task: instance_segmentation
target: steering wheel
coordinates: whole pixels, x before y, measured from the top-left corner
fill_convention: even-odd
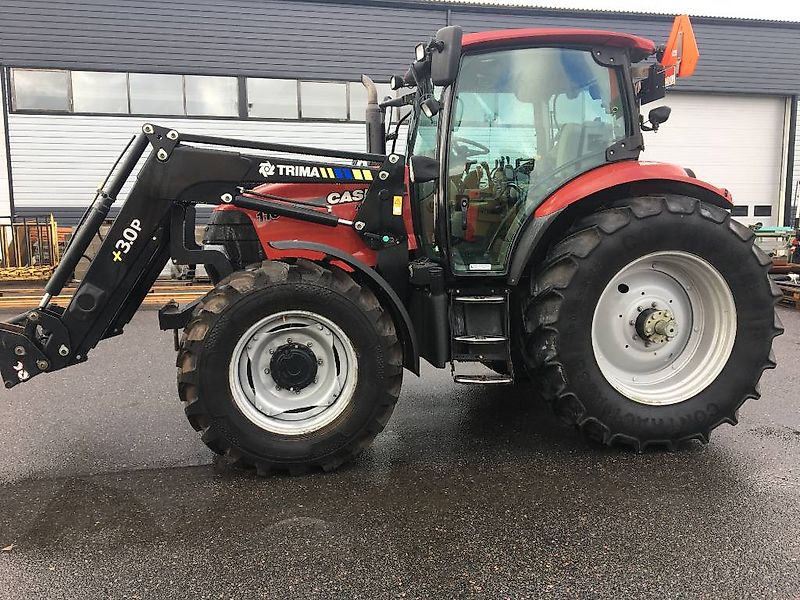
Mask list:
[[[575,165],[603,154],[604,155],[607,150],[601,150],[573,159],[556,168],[546,175],[546,178],[528,187],[526,196],[531,195],[531,192],[537,188],[542,188],[546,184],[550,183],[565,170]],[[519,211],[525,204],[525,199],[521,196],[511,208],[497,227],[486,246],[488,250],[495,244],[500,236],[504,236],[511,223]],[[565,179],[557,185],[556,189],[565,183]]]
[[[451,143],[464,147],[464,151],[456,150],[456,153],[468,157],[486,154],[490,153],[490,148],[476,141],[454,135],[451,138]]]

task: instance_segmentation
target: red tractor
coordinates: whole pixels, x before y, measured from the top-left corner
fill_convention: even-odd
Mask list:
[[[705,441],[720,423],[735,424],[738,407],[757,394],[762,370],[775,366],[771,340],[782,331],[773,309],[777,296],[766,275],[771,261],[755,247],[753,233],[730,217],[731,195],[676,165],[640,162],[644,131],[654,130],[670,116],[668,107],[653,108],[645,121],[639,107],[661,97],[677,75],[689,75],[698,56],[687,18],[679,18],[667,49],[634,35],[586,30],[526,29],[463,35],[459,27],[442,28],[429,43],[420,44],[408,73],[392,78],[392,88],[410,93],[378,104],[375,86],[367,77],[367,153],[192,135],[146,123],[126,148],[80,224],[38,308],[0,325],[0,370],[7,388],[40,374],[82,362],[100,340],[120,334],[169,259],[181,264],[205,264],[216,287],[190,305],[168,304],[159,311],[160,327],[175,330],[179,394],[190,422],[211,449],[260,472],[332,470],[358,454],[384,428],[399,397],[404,370],[420,375],[420,357],[439,369],[450,364],[456,383],[537,386],[559,416],[597,441],[643,449],[654,444],[670,448],[687,439]],[[67,307],[52,305],[147,148],[149,154],[110,231]],[[202,245],[194,240],[195,205],[216,205]],[[393,148],[407,123],[405,154]],[[408,112],[398,120],[387,116],[403,106]]]

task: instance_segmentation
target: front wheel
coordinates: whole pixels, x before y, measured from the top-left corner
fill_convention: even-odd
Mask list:
[[[724,422],[736,424],[738,409],[746,399],[758,397],[757,385],[764,369],[776,366],[771,351],[772,339],[782,331],[774,309],[778,296],[766,274],[771,261],[755,246],[752,232],[732,219],[726,211],[683,196],[633,198],[588,216],[550,250],[546,262],[532,281],[531,299],[525,311],[525,360],[560,416],[606,444],[623,443],[640,450],[649,445],[672,447],[681,440],[698,439],[707,443],[711,430]]]
[[[190,422],[208,446],[232,462],[255,467],[260,474],[275,471],[302,473],[314,468],[332,470],[361,452],[385,426],[398,398],[402,379],[402,351],[392,320],[369,289],[358,284],[344,270],[303,260],[290,263],[267,261],[226,277],[201,301],[185,331],[178,357],[178,388]]]

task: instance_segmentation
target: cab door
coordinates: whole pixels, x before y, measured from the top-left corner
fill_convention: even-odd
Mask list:
[[[506,274],[514,238],[538,205],[560,186],[576,176],[606,162],[606,150],[617,141],[626,138],[628,127],[616,67],[606,67],[595,62],[590,49],[541,47],[500,50],[464,55],[450,110],[444,205],[450,267],[455,274]]]

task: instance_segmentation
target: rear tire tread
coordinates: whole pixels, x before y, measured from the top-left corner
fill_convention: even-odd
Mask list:
[[[531,280],[531,292],[523,314],[525,331],[531,331],[525,349],[525,361],[533,379],[539,381],[544,396],[556,414],[566,423],[577,427],[585,437],[610,446],[629,446],[638,453],[651,446],[660,446],[670,450],[680,443],[690,439],[698,439],[704,444],[708,443],[712,430],[724,422],[736,425],[738,408],[748,399],[761,397],[756,384],[764,370],[775,368],[776,364],[773,350],[766,356],[750,391],[744,394],[733,410],[706,429],[678,439],[641,439],[619,432],[614,432],[597,417],[588,415],[585,406],[575,394],[567,391],[568,382],[558,355],[558,320],[563,298],[562,292],[568,288],[580,262],[591,255],[604,238],[614,234],[628,226],[631,222],[658,216],[665,211],[675,214],[696,214],[717,224],[725,223],[741,242],[750,246],[762,269],[765,279],[771,262],[755,244],[755,237],[752,231],[731,218],[729,212],[693,199],[689,203],[685,197],[665,196],[645,196],[625,200],[624,204],[589,214],[578,221],[564,238],[553,245],[540,269]],[[782,333],[784,329],[776,312],[771,338]],[[773,306],[779,302],[782,292],[770,281]]]

